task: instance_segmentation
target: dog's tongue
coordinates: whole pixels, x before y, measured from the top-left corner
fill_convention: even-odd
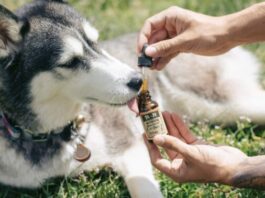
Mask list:
[[[134,98],[130,100],[127,104],[130,110],[135,113],[138,114],[139,114],[138,103],[137,105],[137,100],[138,99]]]

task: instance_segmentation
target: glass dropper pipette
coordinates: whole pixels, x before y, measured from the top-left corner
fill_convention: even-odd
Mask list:
[[[143,47],[141,54],[138,58],[138,66],[141,67],[141,71],[143,78],[143,83],[141,88],[141,92],[148,91],[148,75],[146,69],[146,68],[150,68],[151,67],[153,63],[152,61],[152,57],[150,57],[145,54],[145,50],[148,46],[148,44],[145,44]]]

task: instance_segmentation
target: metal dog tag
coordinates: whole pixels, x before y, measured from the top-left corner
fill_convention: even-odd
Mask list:
[[[84,145],[82,144],[78,144],[76,149],[74,157],[75,159],[76,160],[80,162],[84,162],[88,160],[89,159],[91,155],[91,151]]]

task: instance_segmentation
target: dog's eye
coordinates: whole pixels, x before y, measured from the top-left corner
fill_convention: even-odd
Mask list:
[[[62,67],[69,68],[74,68],[79,64],[82,62],[80,57],[73,57],[72,59],[67,62],[58,66]]]

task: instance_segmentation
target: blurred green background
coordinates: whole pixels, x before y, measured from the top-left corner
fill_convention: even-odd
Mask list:
[[[100,31],[100,40],[106,40],[125,33],[138,31],[146,18],[172,5],[176,5],[196,11],[215,16],[227,14],[238,11],[255,3],[262,2],[257,0],[155,0],[93,0],[69,0],[70,4],[72,5],[92,22],[92,24]],[[114,197],[121,198],[129,197],[127,189],[121,177],[108,169],[97,172],[82,174],[76,178],[63,178],[53,179],[45,183],[42,188],[35,190],[16,189],[11,187],[4,186],[0,186],[0,198],[5,197],[21,197],[25,198],[38,197],[58,197],[62,198],[69,197],[86,197],[110,198]],[[228,127],[216,126],[205,123],[196,123],[190,125],[191,129],[197,134],[214,143],[225,144],[231,145],[239,148],[249,155],[265,154],[265,147],[264,143],[265,135],[264,128],[255,125],[245,120],[241,120],[233,127]],[[235,198],[248,197],[265,197],[265,193],[260,191],[245,189],[238,189],[216,184],[176,184],[161,174],[157,172],[156,176],[161,185],[161,189],[165,197],[171,198],[174,197],[231,197]],[[263,64],[265,63],[265,44],[260,43],[252,45],[244,46],[257,55]],[[0,0],[0,3],[12,10],[14,10],[30,1],[27,0]],[[264,75],[260,75],[261,83],[264,84]]]

